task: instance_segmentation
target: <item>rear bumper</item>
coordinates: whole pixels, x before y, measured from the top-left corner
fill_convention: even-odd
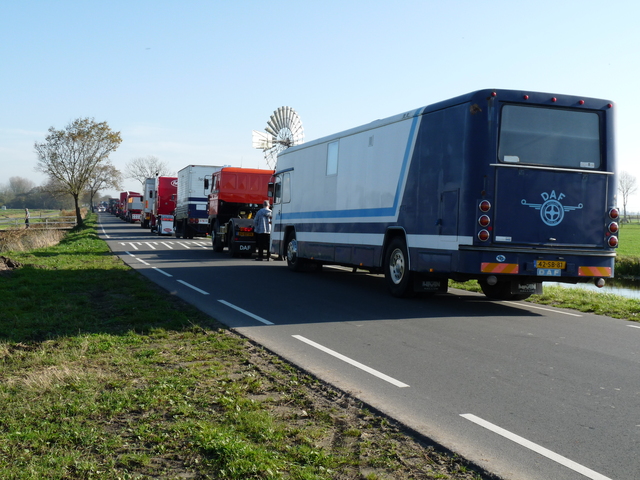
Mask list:
[[[514,249],[485,249],[461,248],[458,252],[458,271],[470,275],[474,278],[485,278],[491,275],[506,277],[524,277],[537,282],[548,281],[574,283],[589,281],[595,278],[612,278],[614,274],[615,252],[550,249],[546,250]],[[547,265],[539,266],[540,261],[551,262],[551,268]],[[561,268],[552,268],[557,266]]]

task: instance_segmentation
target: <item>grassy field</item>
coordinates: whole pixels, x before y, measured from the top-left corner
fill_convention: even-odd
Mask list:
[[[109,253],[107,245],[96,235],[95,216],[89,215],[86,227],[74,230],[55,246],[22,252],[5,252],[0,259],[0,388],[0,470],[4,479],[297,479],[485,479],[461,460],[416,440],[399,426],[346,395],[307,375],[147,281]]]
[[[33,210],[30,210],[30,215],[32,219],[36,219],[41,218],[61,215],[65,214],[70,215],[75,215],[75,213],[70,211],[64,211],[48,209],[37,209]],[[8,209],[4,210],[0,210],[0,219],[24,219],[25,213],[25,209]]]
[[[30,210],[30,226],[34,228],[39,228],[44,226],[48,222],[55,222],[60,221],[60,217],[68,218],[75,223],[75,211],[70,210],[35,209],[37,210]],[[5,210],[0,210],[0,231],[10,229],[20,229],[24,228],[25,209],[7,209]],[[82,209],[84,215],[87,209]]]

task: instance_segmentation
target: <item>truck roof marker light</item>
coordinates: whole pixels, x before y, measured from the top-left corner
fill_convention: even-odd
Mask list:
[[[613,106],[612,102],[611,104],[610,102],[607,106],[608,108],[612,108]]]
[[[585,103],[585,101],[581,99],[578,103],[581,105],[584,105]]]
[[[557,98],[556,97],[552,97],[551,100],[551,102],[557,102]]]
[[[497,97],[497,91],[496,93],[495,91],[491,93],[492,98],[493,97]]]
[[[529,98],[529,95],[525,95],[527,94],[523,95],[523,99],[526,100],[530,99]]]

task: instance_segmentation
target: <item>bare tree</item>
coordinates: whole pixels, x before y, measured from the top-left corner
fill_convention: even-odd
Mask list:
[[[14,195],[25,194],[32,190],[36,186],[34,182],[28,179],[21,177],[15,176],[9,178],[9,188]]]
[[[0,206],[4,205],[10,202],[15,196],[11,190],[8,183],[6,184],[0,184]]]
[[[98,165],[90,177],[87,187],[87,191],[89,199],[89,203],[93,209],[94,202],[94,198],[101,189],[112,188],[117,190],[121,190],[122,177],[122,173],[109,161]]]
[[[94,119],[84,118],[79,118],[70,123],[64,130],[56,130],[51,126],[44,143],[35,142],[34,148],[38,156],[38,164],[36,169],[48,175],[58,183],[65,193],[73,197],[75,205],[77,221],[79,225],[83,224],[79,200],[82,193],[86,190],[90,180],[97,166],[107,161],[109,154],[116,150],[121,142],[120,132],[113,132],[106,122],[96,123]]]
[[[620,175],[618,181],[618,190],[620,193],[622,199],[623,209],[623,214],[626,221],[627,218],[627,206],[629,197],[637,191],[637,187],[636,178],[624,170]]]
[[[146,178],[154,178],[158,176],[167,176],[172,174],[167,164],[154,156],[148,156],[146,157],[140,157],[132,159],[126,166],[125,173],[126,178],[134,179],[140,182],[143,190]]]

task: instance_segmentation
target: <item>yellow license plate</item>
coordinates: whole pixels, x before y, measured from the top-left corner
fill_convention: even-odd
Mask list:
[[[253,236],[253,233],[251,232],[239,232],[238,235],[241,236]]]
[[[536,267],[538,268],[561,269],[566,269],[566,262],[564,261],[556,261],[540,260],[536,260]]]

